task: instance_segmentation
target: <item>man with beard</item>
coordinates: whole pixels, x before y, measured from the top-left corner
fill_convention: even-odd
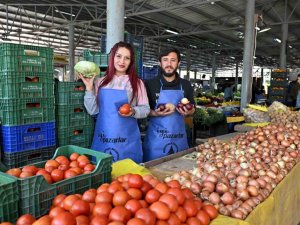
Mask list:
[[[153,79],[149,80],[145,83],[150,106],[149,123],[143,145],[143,154],[144,162],[172,154],[189,148],[185,126],[184,117],[192,114],[196,111],[194,107],[189,110],[186,108],[180,109],[175,106],[180,102],[182,98],[187,98],[194,105],[194,92],[190,82],[186,79],[182,79],[177,72],[181,58],[178,49],[172,48],[164,50],[160,55],[159,60],[161,73]],[[164,105],[168,103],[172,104],[176,107],[171,107],[161,108],[160,105]]]

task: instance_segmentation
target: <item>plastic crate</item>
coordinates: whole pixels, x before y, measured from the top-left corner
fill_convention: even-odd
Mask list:
[[[272,86],[269,90],[269,95],[270,95],[285,96],[287,93],[287,89],[286,88],[282,89],[273,89],[273,88]]]
[[[90,173],[81,175],[67,179],[51,184],[47,183],[43,176],[39,175],[27,178],[19,179],[21,178],[16,178],[18,183],[18,190],[20,198],[19,210],[21,214],[29,213],[36,217],[39,217],[49,212],[53,199],[59,194],[69,194],[82,193],[91,188],[98,188],[102,183],[111,182],[112,160],[112,156],[104,153],[85,148],[70,145],[57,148],[53,159],[61,155],[68,157],[75,152],[86,155],[96,166],[95,170]],[[44,167],[46,161],[38,163],[32,164],[40,168]]]
[[[80,125],[82,126],[87,125],[91,125],[95,122],[94,121],[93,117],[88,114],[83,104],[79,104],[75,105],[57,105],[56,108],[56,121],[57,127],[63,127]]]
[[[11,126],[47,122],[56,120],[55,119],[54,102],[54,98],[34,98],[30,99],[0,99],[0,118],[2,125],[7,125]]]
[[[21,151],[37,149],[56,145],[55,122],[48,122],[46,123],[38,123],[29,125],[9,126],[2,126],[0,135],[2,143],[2,150],[4,153],[21,152]]]
[[[53,72],[53,49],[44,47],[26,45],[7,43],[2,43],[0,46],[0,71],[5,72],[3,71],[7,71],[34,72]]]
[[[54,97],[54,84],[53,73],[45,73],[39,72],[41,73],[33,72],[0,72],[0,98],[10,98],[8,99],[15,98],[47,98]]]
[[[5,174],[0,174],[0,223],[3,222],[8,221],[15,222],[16,220],[19,216],[18,207],[19,199],[19,195],[17,189],[18,188],[17,184],[17,180],[14,178]]]
[[[287,78],[287,72],[273,72],[272,70],[271,74],[271,78]]]
[[[56,94],[56,105],[66,105],[83,104],[84,100],[85,90],[85,85],[82,83],[84,82],[56,82],[55,86]]]
[[[83,56],[84,60],[89,61],[96,63],[99,67],[107,67],[108,65],[108,60],[109,56],[108,54],[94,51],[91,51],[87,49],[86,48],[83,52]]]
[[[271,79],[270,86],[273,87],[282,87],[287,88],[288,86],[288,81],[284,80],[282,81],[278,81],[274,79],[272,81]]]
[[[24,151],[20,152],[7,153],[3,153],[3,158],[2,160],[5,166],[10,169],[11,168],[21,167],[26,165],[43,161],[53,157],[54,154],[56,149],[56,146],[52,146],[50,147],[37,149]]]
[[[93,139],[94,129],[94,124],[90,124],[92,125],[84,125],[86,126],[78,125],[80,126],[57,127],[57,145],[59,146],[70,145],[74,145],[84,147],[90,147]]]

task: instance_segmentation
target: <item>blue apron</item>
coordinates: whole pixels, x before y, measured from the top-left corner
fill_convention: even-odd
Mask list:
[[[144,162],[156,159],[165,156],[187,149],[188,147],[187,135],[186,134],[184,117],[176,111],[170,115],[166,116],[152,117],[149,119],[149,123],[143,146]],[[160,94],[157,103],[158,104],[172,103],[176,106],[183,97],[182,87],[181,90],[162,90],[161,86]]]
[[[142,163],[142,148],[139,128],[136,119],[132,117],[123,117],[119,115],[118,110],[121,105],[128,103],[128,99],[126,90],[106,89],[101,88],[98,95],[99,113],[97,117],[92,146],[91,148],[98,151],[104,152],[113,156],[113,161],[117,161],[122,159],[129,158],[138,163]]]

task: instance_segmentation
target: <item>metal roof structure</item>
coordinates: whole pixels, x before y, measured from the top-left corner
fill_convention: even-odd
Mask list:
[[[212,64],[212,55],[216,55],[217,69],[234,68],[237,63],[242,63],[244,43],[246,0],[125,0],[125,31],[131,34],[144,37],[143,61],[145,65],[152,65],[157,63],[157,54],[161,47],[169,45],[176,46],[182,51],[185,64],[185,54],[189,51],[191,58],[191,70],[211,70]],[[103,38],[106,34],[106,0],[71,0],[67,1],[59,0],[2,0],[0,4],[0,42],[6,41],[17,43],[48,46],[53,47],[56,53],[68,54],[69,48],[68,31],[70,23],[75,23],[75,55],[81,55],[84,49],[100,50]],[[255,65],[273,68],[278,67],[280,59],[281,37],[282,24],[288,23],[287,68],[299,67],[300,59],[300,0],[255,0],[255,16],[259,29],[272,28],[265,32],[256,31],[255,40]],[[170,30],[177,34],[166,31]]]

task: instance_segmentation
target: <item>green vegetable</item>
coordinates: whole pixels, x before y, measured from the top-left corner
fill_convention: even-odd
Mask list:
[[[100,74],[100,70],[98,66],[93,62],[87,61],[79,61],[74,67],[74,68],[76,72],[81,74],[85,77],[89,78],[93,76],[95,74]]]

